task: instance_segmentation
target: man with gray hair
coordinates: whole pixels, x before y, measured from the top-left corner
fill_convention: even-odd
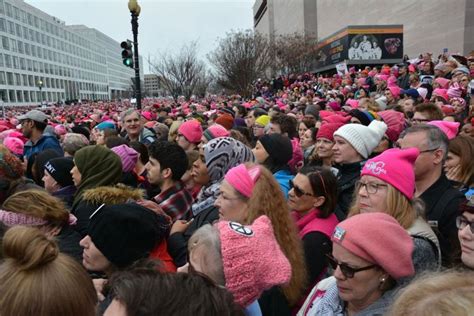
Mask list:
[[[123,112],[120,115],[122,126],[126,133],[123,137],[129,141],[137,141],[147,146],[154,142],[156,138],[153,132],[144,126],[141,118],[141,114],[137,110],[133,109],[129,109]]]
[[[428,222],[437,234],[439,239],[441,248],[443,265],[448,266],[452,263],[458,253],[459,247],[459,242],[457,237],[456,218],[458,214],[459,206],[464,198],[463,194],[452,186],[443,171],[443,166],[447,155],[448,147],[448,138],[438,127],[424,124],[420,124],[409,128],[403,132],[398,142],[400,148],[406,148],[415,147],[419,149],[420,153],[415,163],[415,181],[416,189],[415,196],[421,199],[425,204],[425,215]]]

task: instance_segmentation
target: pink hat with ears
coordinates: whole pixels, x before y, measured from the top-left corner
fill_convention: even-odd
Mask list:
[[[392,93],[392,94],[394,98],[398,99],[400,95],[401,89],[397,86],[390,86],[386,88]]]
[[[359,104],[359,101],[354,99],[349,99],[347,100],[346,101],[346,105],[352,106],[350,107],[354,109],[358,108]]]
[[[434,80],[434,81],[439,84],[442,89],[447,89],[449,86],[450,80],[442,77],[439,77]]]
[[[388,87],[392,86],[396,86],[397,84],[397,80],[395,76],[389,76],[387,80],[387,85]]]
[[[435,121],[431,121],[427,123],[427,124],[435,126],[442,130],[444,133],[448,138],[450,140],[456,137],[460,124],[459,122],[453,122],[436,120]]]
[[[433,96],[437,96],[443,98],[447,103],[449,99],[449,97],[446,89],[444,89],[436,88],[438,89],[434,89],[432,94]]]

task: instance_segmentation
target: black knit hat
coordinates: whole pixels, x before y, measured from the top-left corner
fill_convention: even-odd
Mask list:
[[[73,185],[73,181],[72,176],[70,172],[74,166],[74,161],[70,158],[60,157],[51,159],[44,164],[44,168],[54,179],[61,187],[65,187],[71,185]]]
[[[128,204],[106,205],[104,204],[100,207],[91,215],[88,230],[88,234],[95,245],[111,263],[120,268],[126,267],[140,259],[147,258],[156,245],[164,239],[168,232],[169,224],[165,216],[157,214],[150,210],[135,203],[126,203]]]
[[[293,153],[292,145],[289,137],[279,134],[266,134],[259,139],[260,142],[270,156],[276,164],[282,164],[280,165],[286,164],[292,159]]]
[[[371,121],[367,115],[365,113],[358,109],[354,109],[349,112],[349,113],[351,116],[356,118],[360,121],[362,125],[367,126],[369,125]]]

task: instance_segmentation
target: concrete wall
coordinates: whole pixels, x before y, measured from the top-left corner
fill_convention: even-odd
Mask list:
[[[471,8],[473,0],[400,0],[396,1],[390,0],[317,0],[318,37],[323,38],[348,25],[399,24],[404,24],[404,52],[413,58],[420,53],[430,51],[436,55],[442,52],[443,48],[448,48],[450,52],[466,53],[464,45],[465,33],[466,5],[466,1],[471,2]],[[471,13],[471,26],[474,18]]]
[[[273,2],[274,7],[275,25],[275,31],[276,35],[288,34],[297,33],[304,33],[304,12],[304,0],[274,0],[268,2]]]

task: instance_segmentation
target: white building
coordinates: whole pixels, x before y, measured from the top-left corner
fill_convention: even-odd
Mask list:
[[[0,0],[0,98],[8,105],[28,105],[37,104],[43,101],[52,102],[79,99],[88,99],[103,100],[129,95],[132,85],[131,79],[134,75],[133,69],[127,67],[122,64],[120,44],[101,32],[82,25],[69,26],[56,18],[45,13],[21,0]],[[42,85],[40,90],[40,81]]]

